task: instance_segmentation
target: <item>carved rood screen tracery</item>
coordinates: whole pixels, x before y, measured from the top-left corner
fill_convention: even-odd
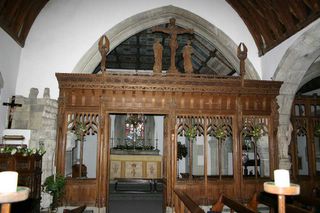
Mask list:
[[[177,178],[202,178],[206,176],[210,178],[222,178],[222,176],[233,176],[233,161],[232,154],[233,150],[232,129],[232,116],[201,116],[183,115],[181,116],[177,116],[176,120],[177,132],[177,149],[178,171]]]
[[[78,123],[84,124],[85,129],[85,135],[94,135],[98,133],[99,115],[96,113],[73,113],[67,115],[68,129],[70,131],[74,131]]]
[[[96,113],[89,113],[82,112],[78,113],[73,113],[67,114],[67,128],[68,128],[66,148],[65,175],[70,177],[77,178],[95,178],[96,161],[97,145],[98,145],[97,140],[99,121],[99,115]]]
[[[242,156],[243,176],[248,177],[256,177],[254,178],[263,177],[270,177],[269,164],[269,144],[268,131],[269,119],[265,117],[248,116],[243,118],[243,125],[241,133],[242,137]]]

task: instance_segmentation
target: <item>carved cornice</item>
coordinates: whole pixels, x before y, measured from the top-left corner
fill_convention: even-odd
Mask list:
[[[60,89],[95,89],[121,91],[144,91],[167,92],[179,92],[202,93],[225,94],[256,94],[277,95],[282,82],[272,81],[248,80],[244,80],[243,87],[241,84],[241,79],[238,77],[225,77],[202,75],[173,75],[151,74],[147,75],[139,74],[120,74],[108,73],[105,75],[85,74],[55,73],[58,80]]]

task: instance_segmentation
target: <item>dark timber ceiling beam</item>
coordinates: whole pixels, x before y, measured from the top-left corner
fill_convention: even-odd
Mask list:
[[[0,0],[0,27],[4,29],[21,47],[24,47],[25,41],[32,25],[34,21],[42,9],[46,4],[50,0]]]
[[[264,54],[309,24],[316,19],[320,17],[320,0],[240,0],[226,0],[234,9],[242,19],[248,28],[255,41],[260,56]]]

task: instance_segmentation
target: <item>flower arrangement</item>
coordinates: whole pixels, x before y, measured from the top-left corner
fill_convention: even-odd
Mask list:
[[[213,134],[217,139],[222,140],[220,139],[225,139],[227,137],[228,133],[227,126],[225,125],[221,125],[219,126],[214,130]]]
[[[197,134],[197,130],[196,127],[192,127],[188,129],[187,129],[185,133],[185,135],[190,141],[190,139],[194,139],[195,138]]]
[[[84,122],[76,121],[75,128],[74,126],[74,131],[73,131],[75,135],[76,135],[78,140],[82,140],[83,137],[86,133],[87,132],[86,125]]]
[[[24,156],[36,155],[35,154],[41,155],[45,154],[46,151],[42,148],[29,148],[21,146],[6,146],[1,148],[0,149],[0,153],[9,154],[13,155],[16,154],[22,154]]]
[[[264,124],[259,123],[252,126],[245,126],[242,131],[244,137],[253,137],[251,138],[255,141],[254,142],[258,141],[261,137],[267,134],[267,132],[265,128]]]

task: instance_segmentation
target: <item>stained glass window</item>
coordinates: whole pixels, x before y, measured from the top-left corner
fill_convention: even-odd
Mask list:
[[[129,114],[126,119],[125,126],[125,141],[127,146],[143,147],[144,145],[144,141],[145,123],[145,119],[144,115],[138,114]]]

